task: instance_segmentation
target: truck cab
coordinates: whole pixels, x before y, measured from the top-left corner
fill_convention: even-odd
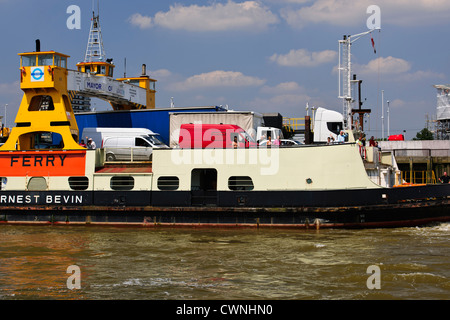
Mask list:
[[[227,148],[243,148],[256,147],[256,143],[247,132],[237,125],[227,124],[191,124],[181,124],[180,131],[179,140],[178,144],[180,148],[185,148],[190,149],[199,148],[203,149],[208,148],[214,148],[218,149]]]
[[[319,107],[315,112],[314,123],[314,129],[313,127],[314,135],[314,143],[323,143],[327,142],[327,138],[330,137],[336,141],[339,134],[341,130],[344,130],[344,119],[342,114],[338,112]]]

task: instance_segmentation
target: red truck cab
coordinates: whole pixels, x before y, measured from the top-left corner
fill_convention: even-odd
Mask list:
[[[218,149],[229,148],[243,148],[256,147],[256,143],[247,132],[237,125],[227,124],[182,124],[180,128],[179,143],[180,148],[194,149],[195,148],[214,148]]]

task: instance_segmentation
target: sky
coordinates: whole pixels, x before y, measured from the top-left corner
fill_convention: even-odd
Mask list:
[[[115,77],[141,75],[141,64],[146,64],[148,75],[157,80],[156,108],[169,108],[172,97],[175,107],[204,106],[226,106],[233,110],[267,113],[277,112],[286,117],[303,117],[307,114],[306,107],[320,107],[343,112],[343,103],[339,96],[338,78],[339,44],[344,35],[354,35],[365,32],[377,24],[380,28],[352,43],[352,71],[362,83],[363,108],[373,110],[365,119],[364,128],[368,136],[387,137],[388,129],[390,134],[405,134],[407,139],[411,139],[421,130],[436,116],[436,90],[433,85],[450,83],[448,70],[450,66],[450,0],[256,0],[252,1],[234,0],[179,0],[127,0],[100,0],[98,5],[91,0],[0,0],[0,115],[6,115],[7,126],[12,127],[23,93],[20,89],[19,58],[16,53],[35,51],[35,39],[40,39],[42,51],[53,50],[70,55],[69,68],[76,69],[75,64],[84,60],[93,9],[99,9],[104,48],[107,58],[113,58]],[[68,20],[73,21],[73,11],[66,12],[71,4],[80,7],[80,28],[68,29]],[[93,107],[97,110],[112,110],[107,102],[95,99]],[[379,12],[367,9],[372,5],[378,6]],[[382,125],[382,110],[384,110],[384,125]]]

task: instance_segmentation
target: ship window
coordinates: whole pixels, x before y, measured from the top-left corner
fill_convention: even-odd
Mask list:
[[[241,191],[246,190],[253,190],[254,186],[251,178],[247,176],[231,176],[228,180],[228,186],[230,190],[237,190]]]
[[[59,55],[55,55],[54,58],[54,65],[59,67],[60,65],[60,61],[61,57]]]
[[[46,55],[38,55],[38,65],[41,66],[48,66],[53,65],[53,55],[49,54],[44,54]]]
[[[61,57],[61,65],[59,65],[63,68],[67,68],[67,58],[65,57]]]
[[[164,176],[158,178],[158,182],[157,183],[158,189],[163,190],[177,190],[179,187],[179,178],[175,176]]]
[[[89,184],[89,180],[88,177],[69,177],[68,181],[69,183],[70,188],[73,190],[85,190],[87,189]]]
[[[43,177],[31,177],[28,183],[27,190],[30,191],[37,191],[46,190],[47,188],[47,183],[45,178]]]
[[[25,67],[32,66],[36,66],[36,55],[31,55],[29,56],[22,56],[22,66]]]
[[[134,187],[134,178],[130,176],[113,176],[110,181],[110,185],[111,189],[116,190],[126,191],[127,190],[132,190]]]
[[[342,129],[343,131],[343,123],[341,122],[327,122],[327,126],[328,130],[334,133],[335,134],[339,134]]]

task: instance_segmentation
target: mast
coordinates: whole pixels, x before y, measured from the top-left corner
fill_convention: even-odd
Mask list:
[[[371,30],[361,33],[354,35],[344,35],[343,40],[339,40],[339,61],[338,70],[339,74],[338,81],[338,86],[339,94],[338,98],[343,99],[343,107],[344,125],[345,129],[351,129],[352,123],[352,105],[354,101],[351,88],[353,80],[351,78],[352,71],[351,68],[351,44],[362,37],[378,29],[371,29]]]
[[[99,19],[99,13],[96,17],[94,10],[93,12],[93,17],[91,20],[91,25],[89,34],[88,41],[84,62],[106,62],[106,56],[103,44],[101,31]]]

